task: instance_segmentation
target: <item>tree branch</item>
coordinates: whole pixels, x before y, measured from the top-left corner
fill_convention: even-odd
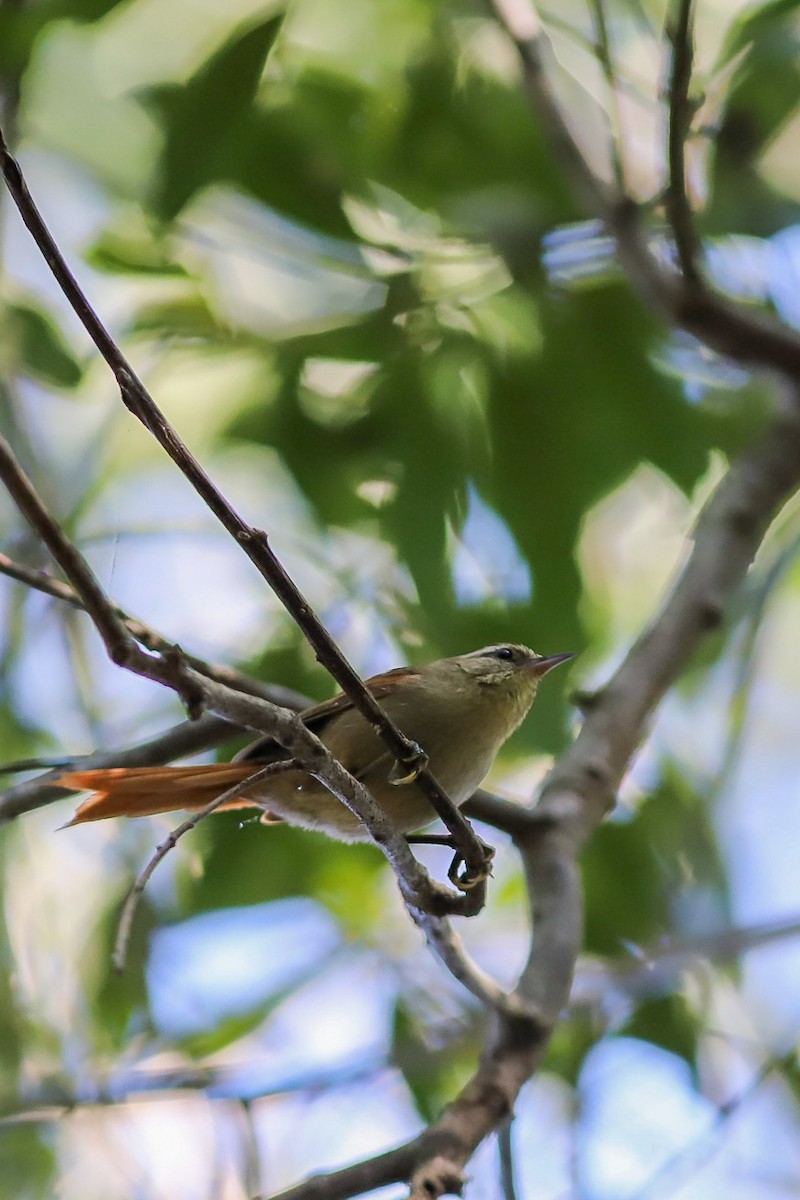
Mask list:
[[[184,651],[185,661],[196,670],[207,677],[250,695],[261,696],[271,702],[299,711],[311,703],[292,689],[263,683],[230,667],[210,663]],[[73,588],[43,571],[38,571],[19,563],[0,551],[0,574],[13,578],[31,588],[60,600],[81,611],[87,610]],[[132,616],[111,600],[113,610],[136,640],[147,649],[155,653],[165,653],[173,649],[173,644],[150,626]]]
[[[363,786],[350,776],[295,714],[271,704],[267,700],[237,692],[200,674],[190,666],[177,646],[152,655],[140,647],[106,596],[86,561],[50,516],[4,440],[0,438],[0,476],[21,511],[41,537],[54,559],[72,582],[75,592],[101,635],[112,660],[136,674],[174,690],[196,716],[207,708],[233,723],[273,736],[289,753],[299,759],[307,771],[312,772],[363,821],[396,870],[404,895],[412,905],[441,912],[452,904],[459,905],[468,897],[454,897],[444,888],[434,884],[414,858],[404,838],[394,828]]]
[[[731,600],[743,579],[773,517],[800,485],[800,412],[793,410],[779,415],[763,436],[734,463],[701,514],[696,526],[692,553],[664,607],[650,627],[641,634],[608,684],[596,695],[580,733],[545,782],[539,808],[562,821],[590,804],[596,815],[606,811],[658,702],[680,673],[706,635],[718,627]]]
[[[234,691],[192,669],[177,646],[152,655],[139,647],[79,551],[50,516],[4,440],[0,438],[0,476],[24,516],[41,536],[52,556],[72,582],[77,596],[97,627],[114,661],[136,674],[175,690],[196,717],[208,708],[230,722],[274,737],[284,749],[362,821],[394,870],[408,911],[448,969],[483,1003],[516,1015],[528,1011],[521,997],[508,996],[470,960],[450,925],[441,918],[449,911],[471,916],[483,899],[480,887],[459,896],[433,881],[414,857],[404,836],[393,825],[363,785],[351,776],[296,715],[261,698]]]
[[[687,190],[686,167],[686,144],[690,131],[692,111],[689,96],[693,54],[691,9],[693,0],[677,0],[675,20],[668,27],[668,39],[671,44],[671,68],[668,95],[669,120],[667,141],[668,181],[666,193],[666,208],[674,240],[678,263],[686,285],[700,283],[701,277],[698,266],[699,246]]]
[[[689,560],[655,622],[638,638],[622,664],[589,707],[581,733],[543,783],[537,808],[540,825],[520,824],[513,834],[525,870],[534,936],[516,991],[539,1017],[515,1019],[506,1012],[496,1012],[478,1070],[456,1100],[418,1137],[389,1153],[295,1186],[272,1200],[339,1200],[396,1180],[426,1180],[425,1195],[433,1199],[444,1194],[445,1176],[457,1181],[475,1148],[511,1114],[519,1090],[539,1065],[560,1012],[566,1006],[581,939],[582,905],[577,856],[580,848],[614,802],[617,787],[646,731],[651,714],[707,634],[719,625],[775,513],[800,485],[800,338],[777,322],[730,303],[706,288],[690,284],[659,264],[641,233],[636,205],[595,177],[550,93],[541,59],[544,38],[534,11],[522,0],[495,0],[496,10],[520,52],[528,97],[589,210],[602,217],[617,240],[621,260],[638,288],[656,310],[737,361],[764,366],[787,377],[792,386],[792,408],[778,416],[760,439],[734,464],[700,515]]]
[[[208,711],[195,721],[183,722],[159,735],[130,747],[84,755],[71,761],[71,765],[85,770],[113,767],[134,767],[158,765],[214,748],[244,729]],[[0,825],[25,813],[64,799],[65,793],[63,788],[55,786],[55,782],[64,772],[59,768],[6,789],[0,797]],[[278,694],[264,697],[273,703],[288,708]]]
[[[457,884],[467,892],[487,878],[491,855],[427,768],[424,750],[404,735],[375,700],[306,601],[270,547],[267,533],[244,523],[176,433],[145,388],[92,307],[63,258],[26,185],[25,179],[0,130],[0,161],[5,182],[21,216],[65,296],[114,375],[125,407],[150,431],[230,535],[238,542],[293,618],[322,663],[408,773],[414,772],[416,786],[423,792],[452,835],[466,868]],[[112,659],[125,654],[122,620],[109,608],[98,627]],[[477,891],[465,911],[476,911]],[[83,601],[91,607],[91,598]]]
[[[596,39],[596,53],[603,71],[607,90],[611,148],[610,152],[615,184],[623,193],[626,189],[626,174],[623,153],[624,146],[617,80],[605,10],[604,0],[590,0],[590,7],[592,12]]]
[[[158,865],[177,844],[180,839],[226,802],[246,794],[254,785],[284,771],[294,769],[298,764],[294,758],[268,764],[216,797],[203,808],[182,822],[157,848],[135,882],[124,903],[119,922],[112,958],[114,969],[119,975],[124,969],[127,951],[136,911],[147,884]]]

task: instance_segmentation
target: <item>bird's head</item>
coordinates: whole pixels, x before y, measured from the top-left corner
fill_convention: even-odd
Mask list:
[[[458,657],[453,660],[463,672],[475,678],[478,683],[488,686],[500,686],[514,684],[534,693],[541,678],[553,668],[575,657],[571,652],[548,656],[541,656],[528,647],[520,644],[503,643],[486,647]]]

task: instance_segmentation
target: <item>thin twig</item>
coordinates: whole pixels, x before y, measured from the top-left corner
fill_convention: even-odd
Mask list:
[[[458,885],[468,891],[487,877],[488,865],[484,845],[427,768],[425,750],[403,734],[378,704],[311,608],[270,547],[267,534],[245,523],[172,428],[95,312],[66,263],[28,189],[20,167],[10,151],[0,129],[0,163],[5,181],[19,212],[65,296],[114,375],[125,407],[150,431],[231,536],[238,542],[293,618],[321,662],[375,730],[398,761],[415,776],[415,782],[450,831],[466,867]],[[108,626],[108,612],[103,616],[105,631],[98,625],[112,659],[124,654],[120,640],[121,621],[116,615]]]
[[[796,915],[788,918],[721,930],[717,932],[669,941],[644,950],[641,954],[622,962],[608,962],[603,973],[607,981],[622,987],[631,995],[651,994],[666,990],[668,982],[700,961],[722,962],[735,959],[751,950],[785,940],[800,937],[800,916]]]
[[[159,765],[212,749],[245,730],[208,711],[195,721],[183,722],[154,737],[132,746],[75,757],[70,760],[69,766],[84,770],[114,767],[135,767]],[[54,786],[62,771],[56,770],[6,789],[0,797],[0,824],[26,813],[64,799],[64,788]],[[279,690],[275,695],[268,697],[273,704],[292,707],[282,701]]]
[[[25,759],[20,759],[0,764],[0,776],[8,774],[16,774],[34,771],[52,771],[63,770],[74,765],[76,761],[73,757],[36,757]]]
[[[242,796],[254,786],[274,775],[294,768],[298,765],[293,758],[269,764],[253,773],[217,797],[170,832],[167,838],[159,845],[133,885],[124,903],[120,917],[112,957],[113,970],[119,975],[123,972],[134,919],[145,888],[156,868],[182,837],[229,800]]]
[[[483,822],[509,835],[522,834],[532,835],[535,829],[544,830],[552,825],[552,819],[535,807],[501,797],[482,788],[477,790],[462,807],[469,817]]]
[[[86,611],[85,606],[73,588],[43,571],[35,570],[15,561],[0,551],[0,573],[61,601],[80,611]],[[187,663],[207,677],[252,695],[260,695],[274,703],[284,703],[283,699],[276,699],[276,686],[266,684],[226,666],[210,663],[184,651],[184,656]],[[113,609],[129,631],[139,643],[155,653],[164,653],[172,650],[172,643],[150,626],[132,616],[111,600]],[[284,689],[287,698],[297,694],[288,689]],[[293,703],[284,706],[296,707]]]
[[[593,15],[597,45],[596,50],[605,80],[609,103],[610,145],[611,162],[617,187],[623,192],[627,191],[625,165],[623,155],[624,140],[623,136],[617,74],[615,69],[605,10],[604,0],[590,0],[590,5]]]
[[[357,1162],[336,1170],[310,1176],[301,1183],[269,1196],[268,1200],[344,1200],[392,1183],[408,1181],[415,1167],[417,1152],[417,1139],[361,1162]],[[260,1195],[252,1200],[265,1200]]]
[[[700,271],[698,265],[700,249],[688,196],[688,181],[686,175],[686,147],[690,132],[692,112],[689,96],[693,55],[691,14],[692,0],[677,0],[675,20],[668,27],[668,39],[671,45],[671,68],[668,95],[669,118],[667,143],[668,179],[665,199],[666,209],[673,235],[678,263],[686,284],[691,287],[700,281]]]
[[[112,605],[107,602],[99,582],[84,558],[64,535],[60,527],[43,505],[29,480],[18,464],[7,442],[0,437],[0,477],[19,510],[27,519],[56,559],[64,572],[71,580],[104,643],[109,658],[119,665],[127,665],[133,640],[122,619]]]
[[[24,516],[38,532],[53,557],[69,579],[104,640],[112,659],[132,672],[174,690],[188,707],[190,716],[197,717],[209,707],[228,720],[274,737],[310,773],[318,776],[364,824],[395,870],[402,893],[413,914],[420,910],[436,915],[458,911],[471,915],[483,900],[479,889],[458,896],[433,881],[412,854],[407,843],[363,785],[352,777],[295,715],[260,698],[235,691],[194,671],[177,646],[160,654],[149,654],[139,646],[117,614],[85,560],[44,506],[16,460],[9,446],[0,438],[0,475]]]
[[[497,1133],[499,1168],[499,1174],[503,1200],[517,1200],[513,1137],[513,1130],[514,1118],[510,1117],[500,1125]]]

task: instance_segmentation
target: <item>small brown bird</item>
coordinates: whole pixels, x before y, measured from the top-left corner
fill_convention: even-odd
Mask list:
[[[454,804],[462,805],[480,785],[500,747],[524,719],[535,697],[540,679],[551,669],[574,656],[568,652],[544,658],[523,645],[501,644],[416,667],[402,667],[366,680],[366,686],[405,735],[421,745],[428,756],[430,769]],[[77,809],[71,825],[116,816],[139,816],[181,809],[198,810],[263,766],[289,757],[273,738],[263,737],[248,747],[232,763],[181,767],[126,768],[69,772],[59,780],[59,785],[72,790],[94,789],[94,794]],[[410,781],[396,780],[394,759],[374,730],[346,696],[341,694],[300,714],[305,725],[317,735],[335,757],[365,786],[402,832],[409,833],[431,822],[435,816],[425,795]],[[265,811],[262,821],[281,821],[319,831],[342,841],[368,840],[368,831],[341,801],[301,769],[292,768],[252,786],[252,792],[220,805],[225,809],[257,806]]]

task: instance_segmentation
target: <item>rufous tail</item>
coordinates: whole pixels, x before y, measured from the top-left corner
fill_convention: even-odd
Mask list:
[[[179,767],[116,768],[70,772],[61,776],[56,785],[72,790],[93,790],[94,794],[79,806],[67,827],[81,823],[119,816],[135,817],[176,810],[200,810],[215,798],[245,779],[254,772],[254,764],[232,763]],[[235,797],[220,805],[220,810],[253,807],[253,802],[245,797]]]

